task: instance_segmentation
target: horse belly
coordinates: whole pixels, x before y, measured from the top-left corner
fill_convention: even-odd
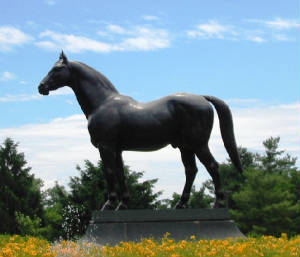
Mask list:
[[[159,113],[145,113],[131,114],[130,118],[122,123],[122,128],[119,139],[120,139],[120,148],[124,150],[141,151],[152,151],[160,149],[166,146],[171,143],[171,139],[173,132],[174,127],[172,122],[172,118],[166,110]]]
[[[121,150],[126,151],[137,151],[146,152],[155,151],[165,147],[170,143],[165,143],[157,142],[156,144],[152,142],[151,143],[141,144],[138,143],[136,144],[132,142],[131,142],[128,144],[121,145]]]
[[[120,139],[119,146],[122,150],[135,151],[154,151],[162,148],[170,144],[170,140],[168,134],[164,131],[162,129],[158,130],[152,129],[145,129],[139,130],[137,127],[130,129],[122,135]]]

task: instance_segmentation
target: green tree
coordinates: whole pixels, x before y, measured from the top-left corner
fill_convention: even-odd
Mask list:
[[[37,237],[47,234],[47,233],[49,229],[46,227],[42,227],[41,222],[42,221],[39,217],[35,216],[34,218],[30,218],[30,217],[18,212],[16,212],[15,215],[17,226],[19,231],[22,236],[29,235]]]
[[[230,159],[225,163],[220,164],[219,170],[222,184],[226,193],[227,203],[229,208],[234,208],[235,203],[232,198],[232,194],[240,190],[243,185],[245,179],[243,175],[237,172]],[[213,203],[215,199],[214,187],[213,183],[211,179],[205,181],[198,192],[193,185],[188,203],[189,208],[210,208]],[[253,167],[255,164],[255,154],[250,152],[245,148],[240,147],[238,149],[242,165],[245,168]],[[181,196],[177,193],[173,193],[171,200],[167,199],[163,201],[164,203],[161,208],[174,208]]]
[[[208,180],[203,183],[203,184],[198,191],[197,191],[195,186],[192,187],[189,201],[188,202],[188,207],[193,209],[200,208],[210,208],[214,201],[214,198],[211,193],[212,185],[212,180]],[[177,193],[173,193],[172,198],[173,199],[168,200],[168,199],[163,201],[164,205],[160,207],[161,209],[174,208],[180,199],[181,195]],[[205,192],[206,190],[210,191],[210,194]]]
[[[225,163],[220,164],[219,169],[221,181],[226,195],[227,204],[228,208],[233,209],[235,208],[235,202],[232,198],[232,194],[241,190],[245,181],[245,176],[237,171],[233,165],[230,159],[227,159],[227,162]],[[243,169],[243,170],[247,170],[252,168],[256,166],[256,162],[255,161],[256,155],[250,152],[245,148],[243,147],[239,147],[238,150]]]
[[[265,149],[265,153],[252,155],[252,162],[246,167],[243,175],[240,180],[235,177],[228,176],[232,171],[229,164],[224,166],[229,171],[226,178],[226,169],[222,175],[223,179],[227,188],[234,187],[234,184],[240,182],[240,185],[236,187],[230,199],[231,214],[243,232],[258,235],[266,234],[279,236],[281,233],[285,232],[291,235],[299,234],[299,219],[300,205],[299,199],[300,173],[296,166],[296,159],[287,154],[283,151],[278,150],[280,138],[273,138],[271,137],[263,142]]]
[[[61,236],[62,238],[67,237],[63,233],[62,229],[64,210],[64,208],[68,205],[69,201],[68,197],[69,197],[68,193],[64,187],[59,185],[57,181],[53,187],[46,190],[43,194],[43,198],[44,198],[43,202],[45,211],[44,218],[44,225],[47,229],[45,235],[44,235],[48,240],[53,241],[58,240]]]
[[[103,165],[102,161],[99,161],[97,165],[95,165],[89,161],[87,159],[83,168],[77,165],[77,169],[80,173],[80,177],[72,177],[69,185],[70,187],[69,204],[68,210],[70,211],[69,220],[71,220],[72,212],[76,211],[76,216],[78,212],[78,216],[77,220],[79,220],[81,225],[73,229],[78,231],[79,234],[83,234],[91,218],[92,211],[100,209],[107,199],[107,184],[104,176]],[[131,171],[126,165],[125,170],[125,175],[130,195],[130,199],[128,203],[128,209],[157,209],[161,204],[158,198],[161,194],[161,192],[154,193],[153,188],[158,179],[148,180],[140,182],[144,172],[139,172]],[[73,222],[74,226],[78,226]]]
[[[270,138],[264,141],[263,144],[265,148],[265,153],[262,155],[257,154],[256,156],[256,160],[258,164],[257,166],[262,170],[269,173],[276,173],[289,172],[293,170],[295,170],[295,165],[297,158],[293,158],[288,154],[282,155],[286,152],[282,150],[278,150],[280,139],[280,137],[270,137]]]
[[[33,219],[37,217],[41,219],[43,215],[42,196],[41,192],[42,182],[40,179],[36,179],[33,174],[29,174],[31,168],[26,166],[26,161],[23,153],[19,153],[17,149],[18,145],[14,141],[8,137],[0,147],[0,215],[1,219],[0,226],[0,233],[9,233],[11,234],[20,232],[16,221],[15,213],[19,213],[19,217],[22,214]]]
[[[259,235],[264,234],[278,236],[284,232],[293,235],[299,233],[299,227],[294,226],[299,216],[299,205],[294,203],[294,197],[292,193],[289,189],[289,180],[286,176],[277,174],[264,174],[259,170],[247,170],[245,173],[246,181],[241,190],[233,194],[233,199],[236,204],[236,208],[231,211],[232,216],[244,233],[248,233],[250,232]]]

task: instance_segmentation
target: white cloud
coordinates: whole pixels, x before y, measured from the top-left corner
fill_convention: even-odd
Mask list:
[[[40,100],[42,97],[42,95],[38,94],[31,94],[33,95],[25,94],[21,94],[17,95],[8,95],[0,97],[0,103],[19,102],[25,102],[29,101]],[[49,96],[65,95],[69,95],[74,94],[72,90],[69,88],[68,87],[64,87],[55,91],[51,91]]]
[[[197,25],[195,30],[191,30],[187,31],[187,35],[192,38],[198,37],[201,38],[207,38],[205,39],[214,38],[223,39],[225,36],[230,35],[235,35],[236,33],[233,27],[232,26],[224,25],[220,24],[218,21],[214,20],[210,20],[208,23],[204,23]]]
[[[47,38],[47,40],[43,40],[36,43],[39,47],[51,50],[56,50],[63,49],[70,52],[77,53],[86,51],[90,51],[106,53],[114,51],[146,51],[170,47],[170,37],[168,31],[160,29],[141,27],[136,27],[129,30],[117,25],[111,24],[107,26],[107,32],[99,31],[101,36],[110,36],[111,34],[118,35],[118,38],[114,38],[114,42],[103,42],[82,36],[78,36],[71,34],[64,34],[51,31],[46,31],[40,34],[40,38]]]
[[[249,105],[250,104],[257,104],[261,102],[261,100],[256,98],[241,99],[239,98],[232,98],[225,101],[229,104],[235,104],[233,105],[240,104],[246,105],[245,104]]]
[[[263,37],[257,36],[249,36],[248,35],[247,40],[252,41],[257,43],[261,43],[265,42],[265,39],[261,38]]]
[[[276,19],[270,20],[254,19],[246,20],[247,23],[255,23],[260,25],[260,29],[261,33],[256,35],[252,33],[248,39],[251,40],[254,36],[258,36],[260,37],[262,33],[263,33],[265,37],[268,37],[269,41],[294,41],[295,39],[295,29],[299,29],[300,28],[300,24],[298,20],[297,19],[277,18]]]
[[[300,24],[297,20],[293,19],[286,19],[279,18],[272,20],[266,20],[250,19],[246,20],[240,25],[234,25],[227,24],[225,25],[216,20],[211,20],[205,23],[198,24],[194,29],[186,31],[186,35],[190,38],[207,39],[214,39],[237,40],[245,40],[254,42],[259,43],[263,43],[269,41],[292,41],[293,37],[291,35],[291,31],[289,35],[281,33],[274,33],[277,32],[281,32],[283,31],[287,33],[287,30],[295,29],[300,28]],[[255,23],[257,27],[253,29],[249,27],[249,23]]]
[[[52,6],[56,4],[56,0],[45,0],[45,3],[50,6]]]
[[[201,24],[197,26],[197,28],[209,37],[218,37],[216,38],[222,37],[220,38],[224,37],[222,35],[223,33],[228,31],[229,30],[227,26],[222,25],[215,21],[210,21],[209,23],[205,24]]]
[[[159,49],[164,48],[168,48],[170,45],[170,38],[169,34],[166,30],[162,29],[152,29],[144,27],[137,27],[131,32],[132,36],[124,39],[123,40],[119,45],[120,49],[124,50],[139,51],[139,50],[144,51]]]
[[[277,19],[266,21],[262,21],[265,25],[271,28],[279,30],[284,30],[296,28],[300,28],[300,24],[298,20],[294,19],[289,19],[275,18]]]
[[[1,73],[0,74],[0,81],[5,81],[12,80],[16,78],[16,75],[15,74],[11,72],[6,71]]]
[[[35,44],[41,47],[52,50],[63,49],[70,52],[77,53],[89,50],[96,52],[109,52],[113,50],[113,46],[102,42],[85,37],[81,36],[76,36],[72,34],[63,34],[47,30],[49,31],[42,32],[40,35],[41,38],[47,38],[51,40],[40,41]]]
[[[118,25],[111,24],[107,26],[107,29],[111,32],[119,34],[127,34],[127,31],[125,29]]]
[[[1,103],[16,102],[24,102],[28,101],[37,100],[41,98],[41,96],[37,94],[31,95],[27,95],[23,94],[21,95],[8,95],[1,97],[0,96],[0,101]]]
[[[284,34],[275,34],[274,37],[276,40],[281,41],[289,41],[293,40],[293,39]]]
[[[144,15],[142,18],[147,21],[155,21],[159,20],[159,17],[151,15]]]
[[[27,25],[31,27],[37,27],[37,23],[31,20],[27,20],[29,21],[26,21],[26,25]]]
[[[19,46],[29,42],[33,39],[30,35],[26,34],[20,30],[14,27],[10,26],[0,26],[0,51],[7,52],[5,51],[9,51],[15,46]]]
[[[58,118],[46,124],[38,124],[26,125],[16,128],[0,129],[0,136],[2,143],[5,137],[10,137],[15,141],[20,142],[20,151],[24,152],[29,164],[32,168],[32,172],[38,177],[42,178],[47,186],[52,186],[54,181],[57,180],[61,182],[66,186],[69,181],[69,176],[78,175],[75,171],[75,165],[81,163],[86,158],[96,161],[97,152],[93,148],[89,141],[85,118],[81,115],[76,115],[66,118]]]
[[[66,87],[60,88],[59,89],[54,91],[50,91],[50,96],[53,95],[72,95],[74,94],[73,90],[69,87],[65,86]]]
[[[98,31],[97,34],[102,37],[109,37],[110,36],[109,33],[108,33],[105,31]]]
[[[299,134],[300,118],[299,112],[300,108],[300,103],[293,103],[295,104],[279,105],[275,105],[260,107],[234,109],[234,116],[237,121],[236,124],[236,130],[238,131],[238,135],[243,145],[252,149],[262,150],[263,148],[261,142],[271,136],[281,136],[281,147],[290,152],[295,156],[299,156],[300,148],[300,138]]]
[[[36,176],[44,180],[47,186],[52,186],[56,179],[62,184],[66,185],[69,181],[69,176],[78,176],[75,166],[78,164],[82,165],[84,159],[88,159],[95,163],[99,160],[99,155],[97,150],[91,145],[88,132],[86,127],[87,123],[83,115],[74,115],[69,117],[56,119],[48,123],[27,125],[15,128],[0,129],[0,142],[3,142],[5,137],[10,137],[14,140],[20,142],[20,150],[24,152],[29,165]],[[238,108],[232,107],[237,144],[247,148],[255,152],[263,150],[262,142],[271,136],[281,136],[280,146],[293,156],[299,156],[300,152],[300,144],[299,131],[300,117],[299,113],[300,107],[299,103],[282,105],[266,105],[259,107]],[[170,197],[174,191],[181,193],[185,179],[183,167],[180,160],[180,155],[178,150],[171,147],[167,147],[159,151],[143,153],[141,152],[125,152],[123,156],[126,164],[130,166],[132,170],[141,171],[146,171],[144,179],[160,178],[157,184],[155,190],[165,190],[163,197]],[[228,156],[224,148],[220,135],[217,115],[215,115],[215,122],[210,142],[211,151],[215,157],[220,162],[225,161]],[[195,182],[195,186],[199,187],[203,181],[210,177],[203,167],[198,161],[199,172]],[[236,103],[243,101],[235,99]],[[235,106],[232,102],[231,106]]]
[[[46,41],[38,41],[40,42],[36,42],[36,45],[42,48],[52,50],[57,50],[59,48],[59,44],[55,43],[56,42]]]

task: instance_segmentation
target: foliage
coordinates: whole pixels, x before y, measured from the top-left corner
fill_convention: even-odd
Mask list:
[[[283,232],[293,235],[299,233],[299,226],[295,226],[299,216],[299,205],[293,201],[294,197],[292,193],[289,190],[289,179],[283,175],[273,174],[266,174],[262,175],[262,171],[258,170],[248,170],[244,172],[247,179],[240,191],[233,194],[233,199],[236,204],[236,208],[231,210],[232,217],[239,225],[242,231],[246,233],[250,232],[259,235],[273,235],[278,236]]]
[[[281,156],[285,153],[281,150],[278,150],[279,145],[280,137],[275,137],[277,138],[270,137],[270,138],[264,141],[263,144],[265,148],[265,154],[263,155],[258,155],[257,153],[256,157],[258,165],[256,166],[262,170],[267,173],[277,173],[281,174],[284,173],[288,173],[293,170],[295,170],[295,166],[296,160],[298,158],[293,158],[288,154]]]
[[[45,237],[49,240],[53,241],[57,240],[61,237],[67,236],[62,229],[64,210],[65,206],[67,206],[69,201],[68,198],[68,194],[64,187],[59,185],[57,181],[52,188],[47,189],[43,194],[43,202],[45,210],[44,219],[45,226],[48,227],[47,233],[46,233]]]
[[[299,192],[300,184],[300,172],[296,167],[296,158],[292,158],[290,155],[279,149],[280,137],[275,138],[271,137],[263,142],[265,150],[263,153],[251,153],[245,148],[240,147],[238,150],[240,155],[241,162],[244,169],[244,174],[238,173],[229,159],[226,163],[222,163],[219,168],[221,180],[227,197],[227,202],[231,215],[243,233],[257,236],[262,235],[270,235],[279,236],[283,231],[290,236],[299,234],[300,226],[299,222],[300,206]],[[193,186],[190,199],[188,204],[190,208],[208,208],[213,201],[214,191],[212,181],[208,179],[197,192]],[[166,207],[174,207],[180,198],[180,194],[174,193],[171,200],[165,200]]]
[[[287,232],[290,236],[299,234],[299,225],[300,203],[299,198],[300,176],[299,170],[295,167],[296,159],[287,154],[283,151],[278,150],[280,138],[273,138],[271,137],[263,142],[265,149],[264,154],[254,154],[249,152],[244,148],[240,148],[241,158],[244,167],[244,171],[243,175],[238,174],[233,167],[230,161],[226,164],[220,165],[220,173],[224,186],[225,190],[228,194],[228,203],[233,218],[238,224],[241,230],[245,233],[249,233],[252,235],[273,235],[278,236],[283,232]]]
[[[91,218],[92,211],[100,209],[107,197],[107,186],[103,170],[103,163],[100,161],[95,165],[89,161],[85,161],[84,168],[77,166],[80,176],[71,178],[69,192],[56,182],[53,187],[41,193],[42,181],[30,174],[30,167],[26,166],[24,154],[17,151],[18,145],[8,138],[0,147],[0,215],[1,219],[0,232],[5,233],[19,233],[25,235],[42,236],[52,241],[63,238],[72,239],[84,233]],[[220,165],[220,176],[228,197],[228,204],[232,217],[236,221],[242,232],[255,236],[264,235],[280,236],[283,231],[290,236],[298,234],[300,226],[299,222],[300,204],[299,194],[300,182],[300,172],[295,165],[297,160],[279,149],[280,138],[271,138],[263,142],[265,149],[263,153],[251,153],[245,148],[239,148],[241,159],[244,169],[243,175],[236,172],[230,160]],[[173,208],[180,198],[180,194],[174,193],[171,200],[157,200],[162,192],[154,193],[153,188],[157,180],[155,179],[141,182],[143,172],[134,172],[125,166],[125,174],[131,198],[128,205],[130,209],[156,209]],[[214,190],[212,181],[208,180],[197,191],[195,185],[192,189],[189,204],[190,208],[209,208],[214,200]]]
[[[42,196],[41,192],[42,182],[40,179],[36,179],[30,172],[31,167],[26,167],[26,161],[23,153],[19,153],[17,149],[18,144],[8,137],[0,147],[0,215],[1,219],[0,226],[0,233],[19,233],[20,231],[15,219],[15,213],[17,212],[34,219],[37,217],[42,220],[43,215]]]
[[[15,213],[17,226],[19,231],[20,231],[20,235],[25,236],[25,235],[36,236],[41,236],[46,230],[46,228],[42,228],[41,225],[41,219],[35,215],[34,218],[30,218],[29,216],[25,216],[25,215],[19,212],[17,212]]]
[[[48,226],[48,232],[46,238],[52,241],[56,240],[60,238],[67,239],[72,239],[76,238],[80,235],[84,234],[91,217],[92,211],[99,210],[106,200],[107,196],[107,186],[104,174],[102,160],[96,165],[87,160],[83,168],[77,166],[80,175],[71,178],[69,185],[71,190],[68,192],[56,182],[54,186],[44,192],[45,220],[45,226]],[[128,204],[129,208],[134,209],[156,209],[161,203],[157,199],[162,192],[154,193],[153,189],[156,179],[140,182],[144,173],[132,171],[125,167],[125,175],[131,198]]]
[[[69,204],[76,208],[82,208],[79,214],[78,220],[80,220],[81,224],[78,229],[79,234],[83,234],[91,218],[92,211],[100,209],[107,199],[107,186],[104,174],[103,165],[102,160],[98,162],[97,166],[86,159],[84,168],[77,166],[77,169],[80,173],[80,177],[72,177],[69,184],[70,188],[69,200]],[[155,209],[161,204],[157,199],[161,194],[161,192],[155,193],[153,191],[154,184],[158,181],[156,179],[140,182],[144,173],[132,171],[125,165],[125,175],[129,191],[131,197],[128,203],[128,207],[131,209]]]
[[[214,197],[210,195],[212,194],[208,194],[204,191],[208,188],[210,188],[212,182],[210,181],[206,181],[201,187],[198,192],[195,186],[192,187],[190,197],[188,204],[189,208],[210,208],[213,202],[214,202]],[[178,203],[180,199],[180,195],[177,193],[173,193],[172,198],[171,200],[166,199],[165,201],[164,199],[164,205],[159,209],[170,208],[174,209],[177,203]]]

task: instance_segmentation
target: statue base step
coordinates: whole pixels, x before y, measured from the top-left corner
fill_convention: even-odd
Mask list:
[[[225,239],[230,237],[235,238],[245,237],[240,231],[234,222],[230,219],[228,209],[222,208],[217,209],[193,209],[171,210],[133,210],[111,211],[97,211],[93,212],[92,219],[87,229],[84,240],[92,241],[101,244],[108,244],[112,245],[117,244],[122,241],[139,241],[143,238],[153,238],[158,239],[163,237],[167,232],[170,233],[170,238],[177,240],[189,240],[192,235],[199,239]]]

